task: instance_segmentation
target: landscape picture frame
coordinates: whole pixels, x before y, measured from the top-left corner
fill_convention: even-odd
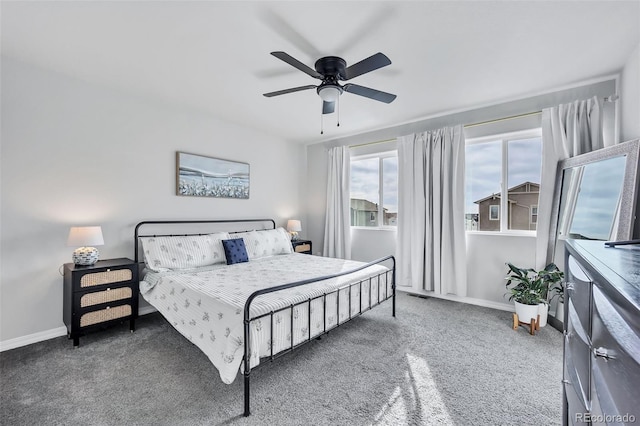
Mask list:
[[[250,163],[241,162],[177,151],[176,156],[176,195],[185,196],[242,199],[249,199],[250,187]]]

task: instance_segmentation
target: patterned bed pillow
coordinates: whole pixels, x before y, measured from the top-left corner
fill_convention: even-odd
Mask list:
[[[145,263],[148,268],[156,272],[168,269],[185,269],[211,265],[226,262],[222,240],[229,238],[229,234],[225,232],[202,235],[145,237],[140,238],[143,250]]]
[[[223,240],[222,243],[224,248],[225,254],[227,261],[227,265],[230,265],[238,263],[248,262],[249,258],[246,249],[243,238],[235,238],[233,239]]]
[[[265,230],[245,232],[232,234],[233,238],[243,238],[249,259],[255,259],[267,256],[293,253],[293,250],[288,232],[280,227],[272,230]]]

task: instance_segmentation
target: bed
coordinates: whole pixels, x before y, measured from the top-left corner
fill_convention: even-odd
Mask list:
[[[223,383],[232,383],[240,372],[244,378],[244,416],[250,415],[250,375],[251,371],[327,333],[388,299],[392,299],[392,314],[395,318],[395,258],[389,256],[367,263],[295,253],[287,232],[270,219],[244,219],[240,220],[148,221],[139,223],[135,228],[135,259],[142,267],[140,291],[143,298],[161,313],[172,326],[204,352],[218,371]]]

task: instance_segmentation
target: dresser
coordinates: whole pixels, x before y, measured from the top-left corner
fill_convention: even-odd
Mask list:
[[[79,346],[79,337],[87,332],[124,321],[130,321],[130,331],[135,330],[135,320],[138,315],[138,266],[133,260],[124,258],[97,261],[94,265],[84,266],[68,263],[64,265],[64,280],[63,319],[68,331],[68,337],[72,339],[74,346]]]
[[[640,245],[622,245],[614,247],[606,247],[603,241],[567,240],[565,258],[566,283],[565,296],[563,384],[564,390],[564,424],[624,425],[640,422]]]

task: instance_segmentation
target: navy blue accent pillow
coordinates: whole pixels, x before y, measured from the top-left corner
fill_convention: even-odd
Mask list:
[[[223,245],[227,262],[228,265],[245,262],[248,262],[249,260],[243,238],[237,238],[235,239],[222,240]]]

